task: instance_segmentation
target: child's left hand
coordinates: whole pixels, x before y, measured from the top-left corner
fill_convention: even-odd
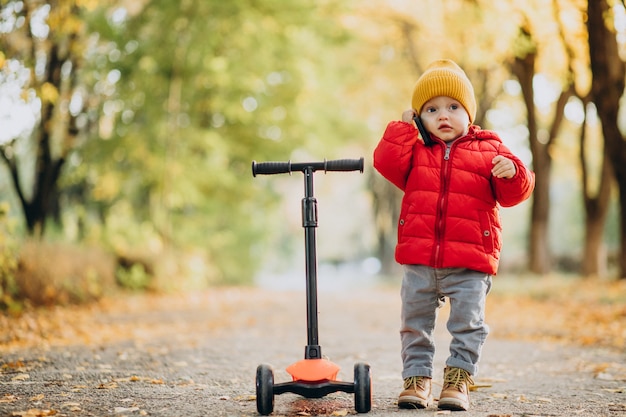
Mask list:
[[[509,159],[501,155],[495,156],[492,161],[493,165],[492,171],[492,175],[498,178],[512,178],[516,173],[516,167],[514,163]]]

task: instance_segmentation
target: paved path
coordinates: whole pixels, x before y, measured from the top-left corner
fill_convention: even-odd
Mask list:
[[[265,362],[274,365],[276,383],[290,380],[284,368],[303,357],[306,343],[305,300],[302,292],[293,290],[217,289],[206,293],[144,300],[141,296],[118,302],[111,307],[93,310],[80,321],[82,327],[74,343],[50,336],[50,345],[13,349],[0,345],[0,415],[5,416],[189,416],[255,416],[256,411],[254,379],[257,365]],[[485,386],[472,393],[472,410],[452,413],[463,417],[512,416],[626,416],[626,354],[593,349],[581,349],[546,343],[532,343],[498,339],[499,330],[495,327],[486,344],[477,383]],[[373,373],[373,406],[369,416],[446,415],[435,407],[425,410],[397,410],[396,399],[401,387],[399,351],[399,308],[397,290],[372,287],[360,290],[321,291],[319,297],[320,342],[324,355],[341,367],[339,378],[351,382],[354,362],[369,362]],[[304,399],[291,393],[275,396],[274,416],[355,415],[353,395],[336,393],[317,400]],[[438,328],[435,382],[440,383],[448,343],[443,310]]]

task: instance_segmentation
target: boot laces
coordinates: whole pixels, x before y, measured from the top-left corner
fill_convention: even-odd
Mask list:
[[[459,391],[464,391],[464,385],[468,390],[470,386],[475,384],[470,375],[466,370],[459,368],[452,368],[447,370],[444,377],[444,388],[454,388]]]
[[[408,389],[412,387],[417,391],[418,389],[421,390],[425,390],[424,377],[416,376],[411,376],[413,377],[409,377],[404,380],[404,389]]]

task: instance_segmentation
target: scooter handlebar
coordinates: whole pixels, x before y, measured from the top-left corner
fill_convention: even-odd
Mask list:
[[[364,169],[364,157],[357,159],[344,159],[315,162],[293,163],[291,161],[283,162],[252,162],[252,172],[253,176],[260,175],[268,175],[286,173],[290,173],[296,171],[303,171],[309,167],[314,171],[322,170],[325,171],[359,171],[362,173]]]

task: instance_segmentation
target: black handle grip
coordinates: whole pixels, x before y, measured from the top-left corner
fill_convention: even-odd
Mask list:
[[[266,175],[286,173],[291,173],[291,162],[264,162],[258,163],[254,160],[252,163],[252,172],[253,176],[260,175]]]
[[[309,168],[313,171],[321,170],[326,171],[359,171],[362,173],[364,169],[364,158],[358,159],[345,159],[316,162],[291,163],[291,161],[283,162],[252,162],[252,172],[253,176],[260,175],[268,175],[285,173],[289,173],[297,171],[303,171]]]

